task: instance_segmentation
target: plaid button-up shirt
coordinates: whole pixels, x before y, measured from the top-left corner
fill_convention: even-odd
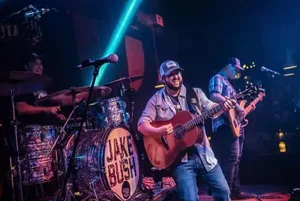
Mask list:
[[[234,96],[236,93],[235,89],[233,87],[230,83],[227,78],[218,73],[211,78],[209,82],[209,93],[216,92],[220,93],[222,96],[226,96],[230,98]],[[212,131],[215,132],[219,126],[224,125],[228,125],[229,123],[223,116],[223,115],[220,116],[214,119],[212,119]]]

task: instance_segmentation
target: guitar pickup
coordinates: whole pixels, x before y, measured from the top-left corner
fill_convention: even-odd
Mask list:
[[[167,141],[165,137],[166,136],[161,136],[161,139],[163,144],[167,151],[168,149],[169,151],[169,146]]]

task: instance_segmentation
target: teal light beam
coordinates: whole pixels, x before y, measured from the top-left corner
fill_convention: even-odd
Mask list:
[[[118,23],[115,30],[114,31],[111,39],[105,52],[104,53],[103,57],[107,56],[110,54],[114,53],[117,49],[125,32],[129,25],[135,13],[143,0],[129,0],[127,3]],[[100,70],[97,78],[95,83],[96,87],[100,82],[104,74],[106,69],[109,64],[105,64]]]

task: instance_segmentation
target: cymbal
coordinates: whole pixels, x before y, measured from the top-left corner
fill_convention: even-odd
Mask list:
[[[14,86],[14,91],[16,96],[19,95],[32,93],[46,88],[49,87],[52,81],[48,76],[29,72],[23,71],[13,71],[9,72],[0,72],[0,96],[10,96],[10,91],[12,83]]]
[[[132,82],[143,78],[143,76],[132,76],[130,77],[123,77],[119,79],[115,80],[104,85],[105,86],[111,85],[114,84],[120,83],[124,81]]]
[[[34,105],[47,106],[72,106],[73,104],[73,93],[75,96],[75,103],[79,102],[82,100],[87,100],[90,88],[91,87],[77,87],[77,88],[62,90],[51,94],[36,101]],[[109,95],[111,91],[111,87],[99,86],[95,86],[93,90],[91,97],[91,101],[94,101],[101,97],[105,97]]]

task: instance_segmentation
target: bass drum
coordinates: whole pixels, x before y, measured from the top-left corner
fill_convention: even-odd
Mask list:
[[[109,129],[105,131],[93,130],[89,130],[82,134],[78,144],[75,163],[77,170],[77,182],[76,182],[80,192],[89,195],[98,196],[97,200],[101,200],[108,191],[113,191],[114,199],[121,200],[129,200],[139,189],[141,180],[140,177],[139,156],[136,144],[132,134],[126,127],[118,126],[119,127]],[[68,163],[68,159],[72,154],[74,139],[76,134],[73,134],[67,141],[63,151],[63,155],[65,163],[65,169],[67,169]]]

